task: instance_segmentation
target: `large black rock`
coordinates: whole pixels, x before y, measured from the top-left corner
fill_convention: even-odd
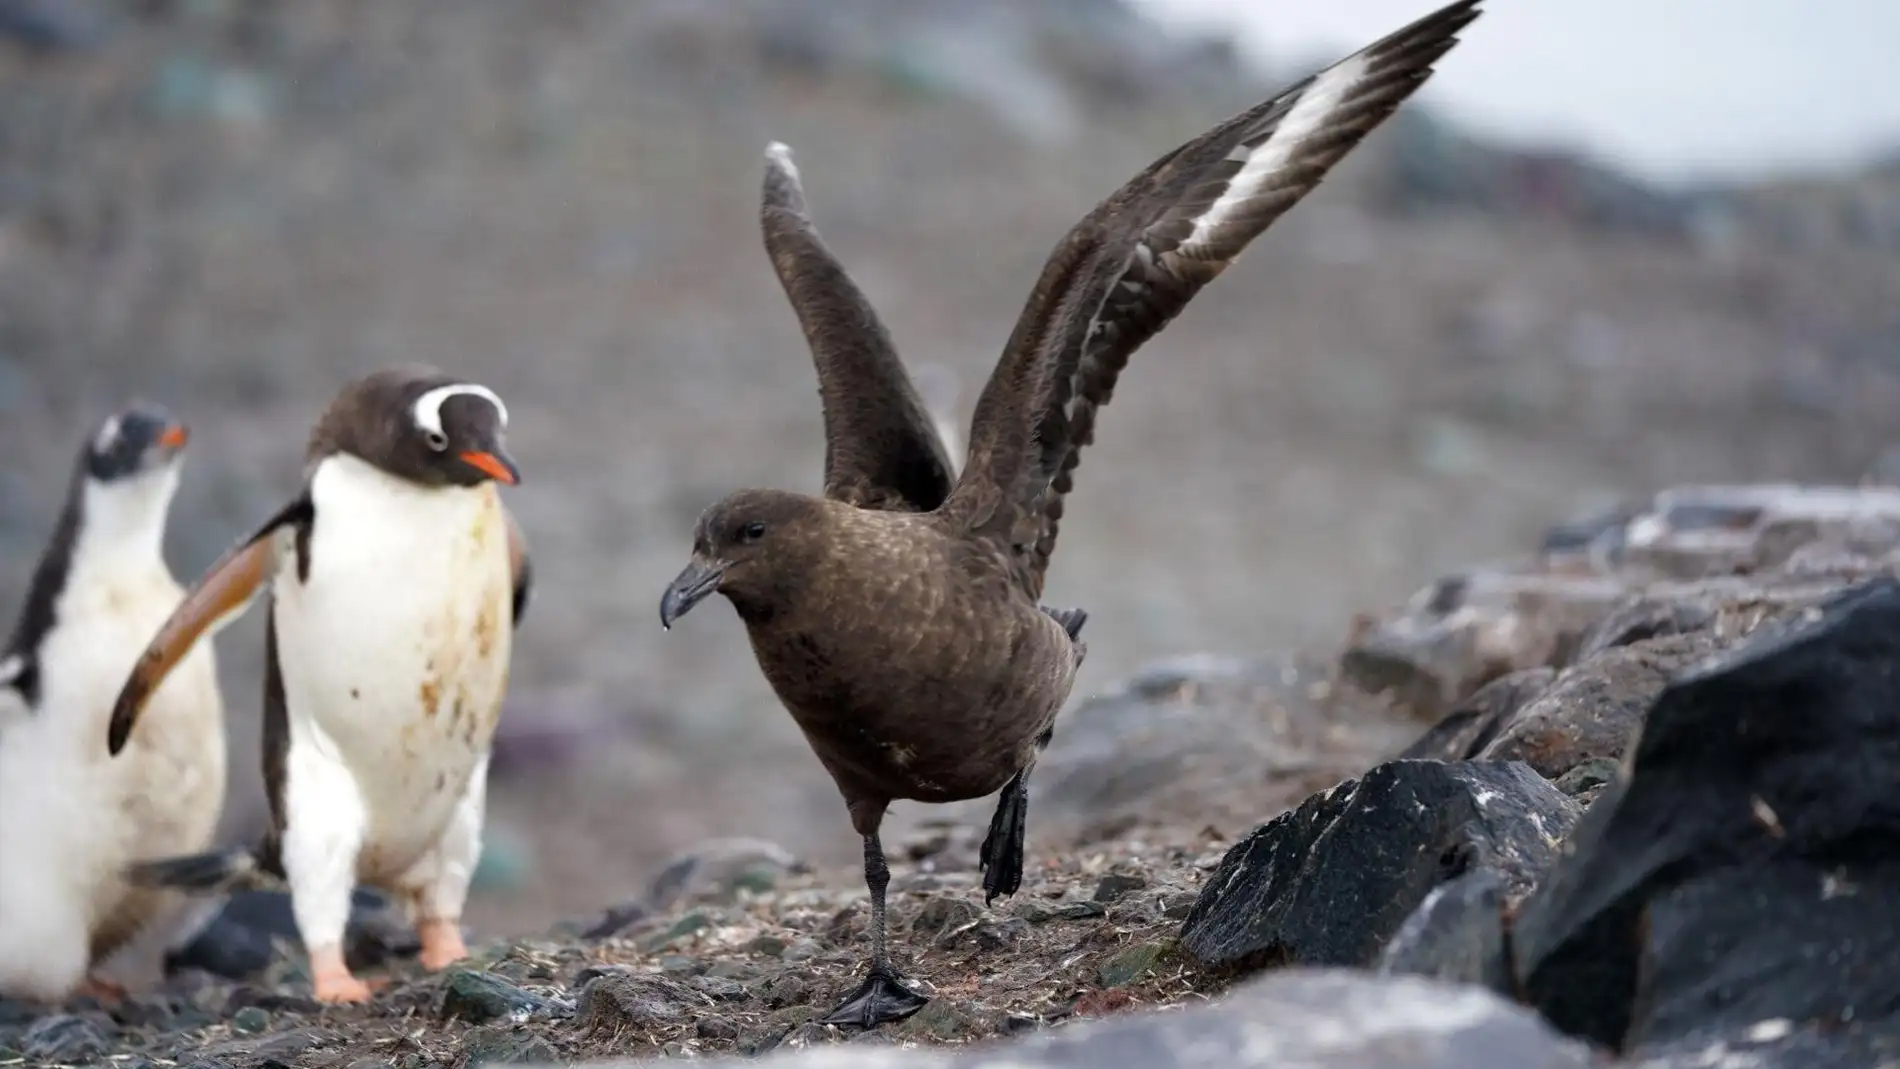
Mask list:
[[[1283,964],[1368,966],[1433,888],[1475,869],[1491,870],[1501,878],[1507,897],[1520,897],[1555,860],[1559,843],[1577,820],[1578,806],[1522,763],[1393,761],[1317,795],[1262,827],[1231,849],[1208,881],[1181,931],[1183,946],[1205,970],[1241,973]]]
[[[1438,979],[1481,985],[1501,994],[1513,994],[1514,984],[1505,931],[1505,886],[1496,872],[1478,868],[1433,889],[1385,947],[1377,963],[1380,973],[1427,976]]]
[[[1873,1065],[1900,1055],[1900,677],[1900,583],[1883,577],[1757,633],[1737,651],[1674,680],[1650,710],[1627,769],[1578,826],[1568,856],[1524,905],[1513,929],[1517,971],[1529,1000],[1562,1029],[1667,1065],[1688,1065],[1711,1049],[1748,1051],[1760,1066]]]

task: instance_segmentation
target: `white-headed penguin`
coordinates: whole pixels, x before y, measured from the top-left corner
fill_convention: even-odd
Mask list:
[[[148,698],[199,637],[234,618],[269,583],[263,767],[273,822],[261,848],[149,860],[133,870],[138,882],[201,889],[228,886],[255,869],[287,880],[317,999],[327,1002],[365,1001],[370,988],[344,964],[343,939],[353,887],[360,883],[392,891],[414,911],[425,967],[440,968],[467,955],[458,923],[480,849],[489,754],[508,679],[513,625],[525,607],[530,574],[524,541],[495,484],[515,484],[520,474],[503,447],[507,408],[494,391],[427,367],[407,366],[375,372],[347,385],[321,416],[308,443],[303,489],[287,506],[211,568],[156,636],[123,688],[110,726],[109,745],[116,751],[135,731]]]

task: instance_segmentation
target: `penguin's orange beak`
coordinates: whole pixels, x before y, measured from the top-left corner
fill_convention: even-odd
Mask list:
[[[507,460],[493,452],[481,451],[465,451],[460,454],[462,461],[500,482],[514,486],[519,480],[518,471]]]
[[[163,447],[173,449],[181,448],[187,444],[189,436],[187,428],[181,424],[171,424],[157,437],[157,444]]]

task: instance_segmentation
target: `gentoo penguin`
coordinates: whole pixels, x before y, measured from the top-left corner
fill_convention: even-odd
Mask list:
[[[114,707],[107,743],[115,752],[129,739],[147,699],[197,637],[236,617],[269,579],[263,768],[273,822],[260,848],[149,860],[132,870],[138,882],[201,889],[224,888],[255,869],[287,880],[317,999],[327,1002],[363,1002],[370,989],[347,969],[342,947],[353,889],[359,882],[395,893],[416,923],[424,966],[435,970],[467,955],[457,924],[480,849],[488,759],[509,673],[512,629],[525,608],[530,576],[525,541],[494,486],[519,482],[518,468],[502,448],[508,411],[493,390],[426,367],[404,366],[372,373],[346,386],[321,416],[308,443],[303,492],[207,572],[149,644]]]
[[[0,994],[54,1004],[82,991],[103,996],[123,990],[106,978],[125,966],[121,978],[140,984],[161,979],[164,945],[188,904],[178,893],[128,885],[120,870],[146,850],[195,851],[209,845],[223,804],[226,784],[226,740],[213,653],[208,642],[186,651],[117,757],[109,757],[104,736],[118,685],[185,593],[163,560],[162,545],[169,508],[178,484],[187,429],[159,407],[136,403],[103,421],[80,451],[62,514],[33,575],[24,609],[0,659]]]

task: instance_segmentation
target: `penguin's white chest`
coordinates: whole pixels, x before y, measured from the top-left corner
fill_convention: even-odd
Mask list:
[[[63,999],[77,970],[122,948],[168,909],[172,896],[128,889],[117,874],[136,858],[193,852],[209,846],[225,794],[225,736],[211,642],[203,642],[186,656],[155,692],[127,748],[114,758],[106,755],[106,727],[118,688],[184,593],[156,553],[80,543],[55,611],[56,624],[39,646],[40,702],[32,711],[10,698],[0,713],[0,805],[0,992]]]
[[[298,578],[295,553],[287,553],[274,584],[274,623],[292,747],[311,747],[350,770],[368,817],[360,868],[367,877],[404,867],[435,840],[492,740],[506,688],[511,647],[512,582],[506,521],[494,486],[426,488],[395,478],[356,458],[340,455],[323,460],[310,483],[315,516],[309,547],[308,577]]]

